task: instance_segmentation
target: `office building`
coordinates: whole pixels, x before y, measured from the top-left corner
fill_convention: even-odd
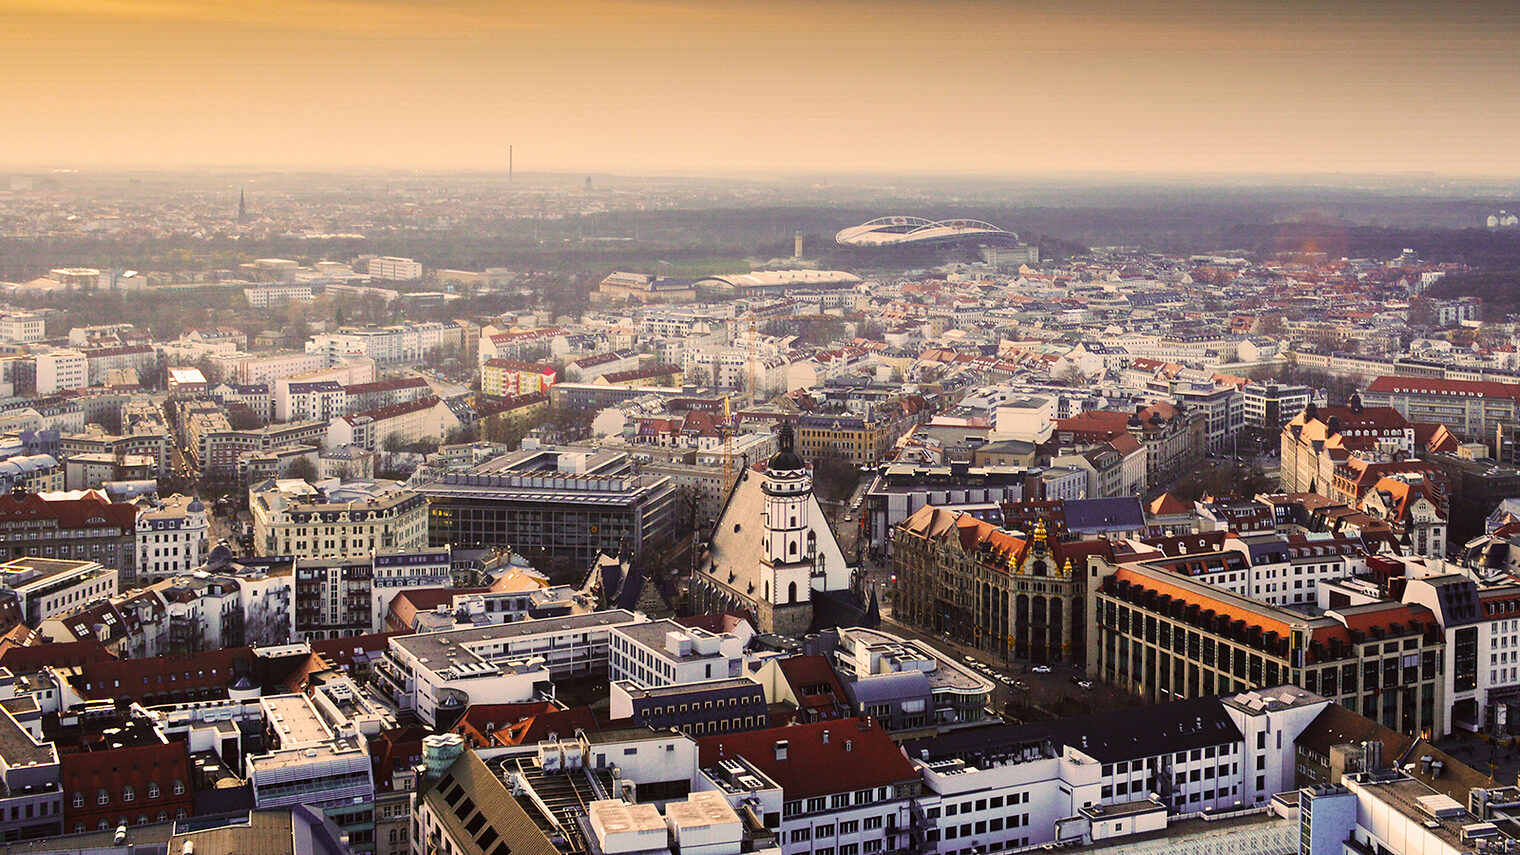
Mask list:
[[[671,619],[615,627],[611,632],[607,677],[612,681],[624,681],[638,688],[651,688],[738,677],[742,672],[744,643],[740,638],[730,634],[719,635],[696,627],[685,627]]]
[[[1362,403],[1368,407],[1391,407],[1410,422],[1440,423],[1463,438],[1485,441],[1501,427],[1515,424],[1520,418],[1520,384],[1483,380],[1463,380],[1398,376],[1381,376],[1374,379],[1361,394]]]
[[[522,449],[463,470],[438,473],[437,477],[414,486],[429,502],[429,542],[435,545],[506,546],[526,555],[541,552],[568,567],[587,568],[599,553],[615,554],[625,549],[636,555],[670,530],[676,490],[669,477],[636,474],[628,454],[602,450],[542,447],[525,443]]]
[[[48,618],[68,612],[97,599],[115,597],[118,589],[117,569],[104,567],[96,561],[56,559],[30,557],[13,559],[0,565],[0,589],[14,593],[24,622],[35,627]]]
[[[381,257],[369,258],[367,267],[368,273],[372,278],[391,281],[413,281],[420,280],[424,272],[421,264],[409,258],[385,256]]]
[[[477,628],[391,637],[376,673],[380,685],[391,694],[401,712],[414,712],[425,727],[451,726],[470,704],[516,703],[553,698],[553,680],[607,673],[610,630],[619,625],[641,622],[644,618],[626,610],[610,610],[593,613],[489,625]]]
[[[1432,610],[1424,605],[1368,601],[1331,608],[1316,616],[1262,603],[1193,579],[1188,556],[1099,565],[1089,593],[1095,627],[1088,644],[1088,672],[1150,699],[1192,698],[1285,683],[1296,684],[1401,732],[1435,734],[1447,731],[1445,685],[1439,670],[1447,642]]]

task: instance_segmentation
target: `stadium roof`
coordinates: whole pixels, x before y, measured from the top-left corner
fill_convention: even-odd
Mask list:
[[[989,223],[972,219],[960,219],[933,221],[911,216],[888,216],[875,219],[860,225],[844,229],[836,234],[836,242],[841,245],[855,247],[877,247],[972,242],[1018,242],[1018,236]]]

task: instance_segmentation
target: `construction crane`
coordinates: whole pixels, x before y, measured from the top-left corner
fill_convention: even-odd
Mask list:
[[[723,399],[723,412],[722,435],[724,444],[723,467],[723,488],[726,492],[731,490],[733,486],[733,434],[730,404],[730,395],[726,394]]]

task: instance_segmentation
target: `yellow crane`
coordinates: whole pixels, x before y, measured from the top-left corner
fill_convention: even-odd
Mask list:
[[[733,484],[733,435],[730,404],[730,395],[726,394],[723,400],[723,412],[722,435],[724,444],[723,467],[723,487],[726,492],[732,490]]]

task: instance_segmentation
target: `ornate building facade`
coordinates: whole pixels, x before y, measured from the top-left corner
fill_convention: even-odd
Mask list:
[[[894,531],[894,568],[897,578],[893,613],[897,620],[974,647],[998,659],[1050,663],[1082,658],[1085,646],[1085,574],[1089,552],[1105,548],[1104,541],[1060,543],[1051,539],[1042,520],[1028,537],[1000,528],[966,513],[926,506],[901,523]]]

